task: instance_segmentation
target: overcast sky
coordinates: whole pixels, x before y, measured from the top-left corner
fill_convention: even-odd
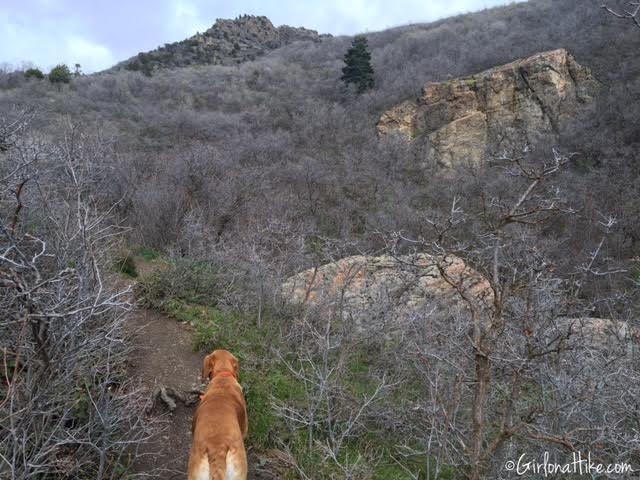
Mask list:
[[[316,0],[310,1],[288,0],[12,0],[0,0],[0,63],[7,62],[16,66],[28,61],[46,70],[58,63],[81,64],[86,73],[106,68],[139,52],[153,49],[163,44],[183,39],[208,28],[219,18],[234,18],[241,14],[267,15],[275,25],[302,26],[335,35],[374,31],[408,23],[425,22],[459,13],[473,11],[511,2],[507,0]]]

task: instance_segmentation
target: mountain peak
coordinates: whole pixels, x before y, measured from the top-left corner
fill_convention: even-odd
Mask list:
[[[116,68],[141,71],[149,75],[160,69],[193,65],[233,65],[253,60],[270,51],[296,41],[320,41],[324,35],[319,35],[317,31],[299,27],[292,27],[285,25],[276,28],[266,16],[242,15],[234,19],[217,19],[212,27],[185,40],[168,44],[149,52],[143,52],[119,64]]]

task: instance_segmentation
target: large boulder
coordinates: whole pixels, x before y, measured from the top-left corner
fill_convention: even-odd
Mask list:
[[[438,257],[423,253],[396,257],[390,256],[352,256],[314,268],[308,269],[289,278],[282,284],[281,293],[288,303],[307,306],[318,306],[338,312],[344,318],[352,318],[358,325],[365,319],[367,328],[372,326],[372,312],[391,312],[396,320],[419,311],[426,306],[437,304],[466,309],[465,303],[455,289],[465,292],[466,297],[480,306],[490,304],[493,297],[488,281],[477,272],[469,267],[460,259],[454,256]]]
[[[434,83],[427,83],[418,99],[403,102],[382,115],[377,125],[379,135],[399,134],[410,140],[427,134],[429,141],[429,156],[445,167],[469,164],[478,166],[490,152],[517,149],[536,142],[542,136],[557,135],[561,127],[578,112],[583,105],[592,101],[599,85],[586,67],[582,66],[564,49],[541,53],[464,78]]]
[[[610,319],[590,317],[581,317],[579,318],[559,318],[556,323],[558,330],[568,337],[569,342],[581,346],[605,348],[609,350],[616,346],[627,347],[631,345],[640,343],[640,329],[624,321]]]
[[[391,256],[351,256],[303,271],[288,278],[281,286],[281,295],[287,303],[308,309],[320,309],[324,315],[334,315],[350,321],[360,330],[379,331],[382,324],[391,320],[399,327],[416,316],[433,313],[435,309],[442,308],[450,315],[467,311],[470,306],[492,312],[494,296],[488,280],[457,257],[450,255],[439,257],[423,253],[413,255]],[[640,329],[622,321],[589,317],[574,318],[558,317],[543,330],[551,338],[564,337],[568,348],[598,347],[611,352],[619,347],[626,348],[640,343]]]

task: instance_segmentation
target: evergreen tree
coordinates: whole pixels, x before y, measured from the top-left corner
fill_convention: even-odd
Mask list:
[[[24,73],[25,78],[34,78],[40,80],[44,79],[44,76],[43,72],[39,69],[34,67],[26,70]]]
[[[373,87],[374,80],[373,77],[374,72],[371,63],[371,55],[368,48],[368,44],[366,39],[363,35],[359,35],[354,38],[351,48],[347,52],[344,58],[345,66],[342,70],[343,74],[341,78],[347,85],[351,83],[355,84],[359,94],[368,89]]]
[[[55,83],[69,83],[71,79],[71,73],[67,65],[63,64],[59,64],[53,68],[50,72],[48,76],[50,82]]]

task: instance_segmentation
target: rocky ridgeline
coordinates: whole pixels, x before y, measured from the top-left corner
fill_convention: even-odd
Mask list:
[[[429,156],[444,167],[481,164],[489,153],[515,149],[521,150],[525,145],[533,144],[542,136],[555,135],[568,120],[575,116],[583,105],[592,101],[599,84],[592,76],[588,68],[581,66],[564,48],[538,54],[464,78],[426,84],[419,98],[403,102],[383,114],[376,126],[380,135],[397,133],[411,140],[426,134],[429,140]]]
[[[297,28],[284,25],[276,28],[267,17],[244,15],[233,20],[227,19],[218,19],[210,29],[179,42],[171,43],[150,52],[141,53],[115,67],[141,71],[148,75],[161,68],[166,68],[208,64],[232,65],[253,60],[265,53],[296,41],[319,41],[326,35],[319,35],[316,31],[303,28]]]

